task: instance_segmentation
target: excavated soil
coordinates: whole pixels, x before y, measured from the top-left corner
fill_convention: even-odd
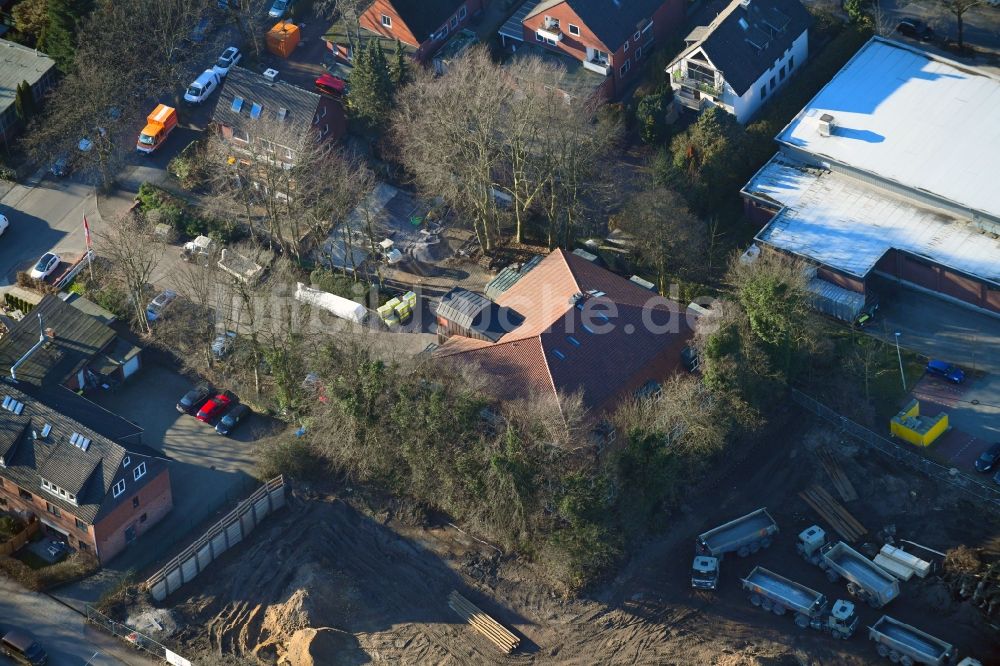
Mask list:
[[[795,534],[820,520],[796,493],[816,482],[835,492],[812,453],[820,443],[832,449],[861,497],[845,505],[870,531],[856,546],[863,551],[881,545],[881,530],[941,551],[963,543],[995,558],[1000,522],[954,492],[824,431],[823,425],[806,421],[798,431],[745,452],[668,521],[664,535],[644,545],[618,576],[584,597],[567,600],[553,593],[530,563],[504,556],[454,528],[416,529],[335,496],[296,493],[288,509],[272,518],[245,545],[226,555],[212,570],[168,600],[181,630],[175,638],[195,657],[225,652],[251,663],[302,665],[382,663],[417,664],[710,664],[720,666],[766,666],[873,663],[879,661],[865,630],[885,612],[957,645],[961,656],[974,655],[986,664],[1000,663],[998,633],[976,608],[955,598],[935,575],[902,583],[902,595],[883,611],[859,605],[860,627],[853,639],[841,642],[750,606],[738,580],[759,563],[835,598],[848,598],[844,583],[834,584],[794,553]],[[765,505],[782,528],[774,546],[746,560],[726,559],[718,592],[706,593],[688,586],[693,537],[700,531]],[[464,623],[447,607],[446,596],[455,588],[522,638],[522,648],[508,657]]]

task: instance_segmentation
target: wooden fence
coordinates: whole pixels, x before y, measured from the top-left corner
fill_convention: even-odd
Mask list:
[[[282,475],[269,481],[258,489],[183,551],[145,581],[145,586],[157,601],[161,601],[197,576],[225,551],[239,543],[253,531],[264,517],[286,504],[285,492],[286,485]]]
[[[28,542],[40,529],[40,523],[36,520],[31,520],[24,529],[19,532],[6,542],[0,543],[0,556],[8,556],[15,552]]]

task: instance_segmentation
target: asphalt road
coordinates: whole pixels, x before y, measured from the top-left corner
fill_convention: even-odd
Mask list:
[[[14,627],[27,631],[33,635],[49,655],[48,666],[81,666],[85,664],[96,666],[107,666],[125,664],[143,666],[161,663],[134,651],[128,646],[87,622],[83,616],[45,595],[27,591],[6,578],[0,577],[0,617],[5,626]],[[0,664],[11,663],[0,656]]]

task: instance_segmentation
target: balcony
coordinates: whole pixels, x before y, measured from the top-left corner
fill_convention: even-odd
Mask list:
[[[702,106],[702,98],[687,88],[682,88],[675,90],[675,100],[683,106],[692,109],[696,111],[700,111]]]
[[[719,99],[723,97],[723,86],[711,84],[701,80],[691,78],[684,76],[681,70],[675,70],[672,77],[674,82],[682,86],[682,90],[686,88],[697,90],[706,95]]]
[[[538,28],[535,33],[543,39],[558,42],[563,39],[563,34],[556,28]]]
[[[611,69],[610,65],[605,62],[592,59],[590,60],[583,60],[582,62],[584,69],[606,76],[610,73]]]

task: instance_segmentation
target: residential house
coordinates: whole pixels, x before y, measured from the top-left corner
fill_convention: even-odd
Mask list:
[[[24,125],[17,115],[15,102],[17,86],[26,81],[30,85],[36,105],[40,105],[44,95],[55,83],[56,73],[54,60],[38,51],[4,39],[0,39],[0,138],[5,146]]]
[[[616,98],[622,94],[657,44],[662,44],[670,33],[679,28],[684,18],[685,0],[526,0],[499,30],[503,46],[515,52],[528,43],[568,57],[598,77],[606,77],[600,84],[600,95],[607,98]]]
[[[327,141],[341,137],[346,132],[346,116],[339,101],[239,67],[233,67],[225,79],[212,119],[221,135],[230,142],[236,152],[255,157],[266,155],[269,161],[288,168],[294,165],[297,150],[306,141]]]
[[[741,124],[747,123],[754,115],[804,64],[808,56],[808,31],[812,17],[799,0],[733,0],[726,5],[718,1],[702,9],[701,16],[712,17],[708,24],[696,27],[685,39],[686,47],[666,70],[677,100],[681,105],[699,111],[709,106],[717,106],[734,115]]]
[[[436,314],[441,345],[432,353],[437,359],[475,364],[494,379],[492,390],[497,397],[508,399],[566,395],[581,392],[584,405],[595,415],[607,411],[629,395],[654,389],[658,383],[682,367],[681,353],[692,333],[685,311],[674,303],[575,254],[557,249],[540,261],[530,262],[516,270],[504,270],[485,289],[494,299],[456,288],[444,296]]]
[[[878,290],[876,278],[906,285],[983,311],[1000,315],[1000,222],[1000,158],[996,100],[1000,99],[1000,77],[991,72],[952,61],[916,47],[875,36],[842,68],[777,136],[778,152],[742,190],[748,217],[765,226],[756,236],[756,247],[795,255],[815,267],[814,291],[830,305],[835,301],[852,304],[854,311]]]
[[[0,509],[14,512],[26,519],[37,518],[49,532],[61,536],[70,547],[93,553],[101,563],[106,563],[163,518],[173,508],[167,461],[138,444],[120,444],[31,394],[21,391],[6,380],[0,385]],[[118,418],[66,391],[61,400],[79,400],[91,406],[90,420],[109,421],[109,430],[119,429]]]
[[[15,381],[43,388],[64,387],[74,391],[97,389],[118,385],[139,370],[142,363],[142,350],[126,331],[116,331],[106,319],[95,315],[101,308],[75,295],[69,303],[52,294],[45,296],[0,339],[0,368]]]
[[[450,35],[464,28],[474,16],[482,11],[488,0],[375,0],[359,17],[361,47],[372,37],[381,39],[384,49],[393,49],[396,39],[407,47],[407,52],[418,61],[425,62],[443,45]],[[326,39],[335,55],[349,62],[353,59],[352,39],[353,32],[342,22]]]

